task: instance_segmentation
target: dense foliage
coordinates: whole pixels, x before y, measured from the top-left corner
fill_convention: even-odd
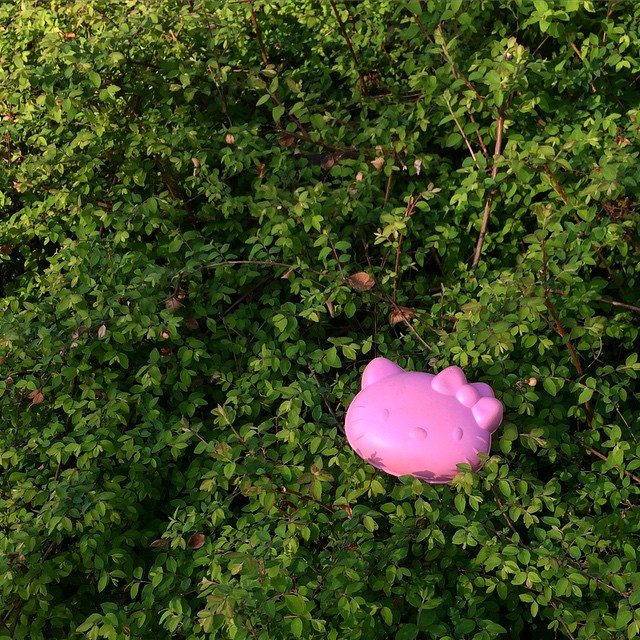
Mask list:
[[[2,0],[0,4],[0,308],[0,639],[319,638],[334,640],[439,638],[634,638],[640,633],[638,340],[640,239],[638,174],[640,5],[630,1],[550,0],[250,0]],[[471,379],[490,381],[507,409],[482,471],[463,470],[449,486],[376,473],[346,446],[342,420],[366,361],[383,354],[405,367],[437,371],[458,363]]]

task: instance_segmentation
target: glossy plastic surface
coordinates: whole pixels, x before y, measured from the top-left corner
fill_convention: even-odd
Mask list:
[[[484,383],[468,383],[462,370],[454,365],[435,375],[422,372],[408,372],[385,358],[376,358],[367,365],[362,376],[362,388],[349,407],[346,417],[346,435],[350,445],[358,455],[374,466],[392,475],[412,475],[431,483],[447,483],[458,473],[457,464],[468,463],[475,471],[481,465],[478,452],[489,453],[491,445],[491,435],[502,422],[503,406],[495,397],[491,387]]]

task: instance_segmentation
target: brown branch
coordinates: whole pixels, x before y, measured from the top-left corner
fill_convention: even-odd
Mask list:
[[[263,62],[265,67],[269,65],[263,40],[262,35],[261,29],[257,20],[257,18],[253,8],[253,4],[252,0],[246,0],[251,5],[250,12],[251,19],[256,35],[257,40],[259,45]]]
[[[612,306],[624,308],[632,311],[636,313],[640,313],[640,307],[625,303],[611,300],[603,299],[596,299],[596,302],[612,305]]]
[[[566,336],[566,331],[550,298],[550,289],[548,286],[548,274],[547,261],[546,246],[543,239],[541,244],[542,254],[542,273],[545,305],[549,311],[554,323],[553,327],[558,335],[564,340],[566,338],[567,348],[570,354],[575,369],[579,376],[583,376],[583,370],[579,359],[570,340]]]
[[[296,496],[306,501],[310,501],[315,503],[331,513],[335,513],[335,510],[322,502],[309,495],[303,494],[295,490],[285,487],[284,487],[279,491],[284,494],[291,494]]]
[[[486,159],[489,160],[489,153],[478,127],[476,130],[476,135],[483,154]],[[469,107],[467,105],[467,113],[471,121],[475,124],[476,121]]]
[[[474,86],[462,72],[458,68],[455,64],[445,42],[442,28],[438,27],[437,31],[442,40],[440,45],[442,49],[443,55],[447,61],[451,65],[452,73],[455,79],[461,78],[466,86],[473,92],[478,100],[482,102],[486,99],[479,93]],[[434,42],[430,39],[432,43]]]
[[[609,459],[603,454],[580,439],[579,438],[575,438],[576,441],[588,451],[592,454],[597,457],[601,460],[606,462]],[[631,472],[616,465],[614,467],[617,471],[621,471],[639,485],[640,485],[640,478]]]
[[[517,533],[514,525],[506,510],[504,510],[504,507],[496,488],[493,484],[492,487],[492,491],[498,505],[502,511],[502,515],[507,523],[507,524],[513,533]]]
[[[397,287],[399,275],[398,271],[404,235],[400,235],[400,237],[396,251],[396,255],[394,271],[395,274],[393,286],[393,300],[395,304],[397,301]],[[405,210],[404,216],[406,218],[410,217],[413,213],[420,196],[416,198],[411,198]]]
[[[445,101],[447,105],[449,111],[456,125],[466,144],[472,158],[477,169],[480,169],[477,161],[476,155],[472,147],[469,139],[461,125],[458,119],[453,111],[450,102],[445,95]]]
[[[591,247],[598,257],[602,265],[604,266],[608,273],[610,278],[615,285],[619,293],[619,294],[623,295],[624,293],[619,279],[612,269],[609,263],[598,246],[593,243],[592,242]]]
[[[311,374],[314,381],[319,390],[319,392],[326,407],[329,412],[335,421],[340,424],[332,407],[328,400],[326,394],[322,392],[320,383],[315,370],[311,369]]]
[[[268,92],[271,98],[277,105],[282,107],[287,115],[296,125],[308,141],[312,141],[310,134],[308,133],[306,129],[296,117],[285,106],[274,93]],[[322,146],[326,146],[321,140],[315,143]]]
[[[476,268],[479,263],[482,249],[488,226],[492,205],[497,188],[494,187],[487,198],[483,215],[480,232],[477,243],[474,257],[472,267]],[[491,178],[495,180],[498,168],[495,160],[502,154],[502,144],[505,116],[501,111],[497,121],[497,129],[493,163]]]
[[[568,203],[568,199],[564,190],[558,181],[556,177],[549,164],[545,163],[544,167],[546,172],[549,176],[556,191],[566,206]]]
[[[575,43],[576,42],[571,41],[570,45],[582,63],[583,60],[583,57],[580,51],[577,47]]]
[[[393,172],[390,172],[388,177],[387,182],[384,199],[383,206],[387,205],[389,200],[392,181]]]
[[[570,640],[575,640],[575,636],[571,633],[569,628],[566,622],[562,619],[561,615],[561,611],[559,616],[557,618],[562,625],[565,631],[565,632]],[[556,610],[558,610],[557,603],[556,605],[555,601],[551,600],[549,604]]]
[[[336,4],[334,0],[329,0],[337,20],[339,29],[341,34],[345,40],[359,77],[359,81],[363,95],[368,97],[368,92],[365,79],[359,67],[359,61],[350,38],[346,30],[343,22],[339,14]]]
[[[575,369],[579,376],[585,375],[584,373],[579,359],[570,340],[567,337],[566,331],[553,304],[550,299],[549,292],[545,289],[544,297],[545,299],[545,303],[554,322],[556,332],[562,339],[566,341],[567,350],[568,350]]]
[[[544,168],[552,183],[554,189],[560,197],[565,206],[569,204],[569,200],[564,190],[557,179],[553,171],[548,163],[545,163]],[[597,245],[592,243],[591,246],[592,250],[596,253],[600,261],[607,271],[611,279],[616,285],[619,292],[622,293],[622,289],[619,280],[616,275],[612,270],[608,262]],[[575,213],[574,218],[576,222],[580,222],[579,216]]]
[[[223,110],[228,121],[230,126],[233,126],[233,122],[230,115],[229,110],[227,99],[226,95],[223,89],[222,83],[216,81],[215,84],[219,95],[221,99]],[[222,72],[218,52],[216,47],[212,45],[213,49],[213,53],[216,64],[219,76],[222,77]],[[209,24],[209,30],[212,34],[212,28]],[[210,41],[212,42],[214,41],[213,34]]]
[[[550,289],[548,286],[548,276],[546,246],[543,239],[541,244],[542,254],[542,272],[544,292],[543,293],[546,306],[553,320],[555,331],[564,341],[577,374],[582,377],[584,374],[579,358],[569,338],[558,314],[550,298]],[[591,429],[592,419],[592,409],[589,399],[584,404],[585,404],[587,424]]]

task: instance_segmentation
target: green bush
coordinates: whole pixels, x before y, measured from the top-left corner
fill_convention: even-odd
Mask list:
[[[4,1],[0,3],[0,114],[2,118],[0,196],[0,639],[271,639],[634,638],[640,633],[638,344],[639,262],[638,176],[640,8],[631,2],[516,0],[501,3],[454,0],[189,0]],[[472,379],[490,381],[507,409],[490,456],[479,473],[462,470],[450,486],[380,475],[347,447],[342,420],[367,360],[383,354],[409,368],[435,370],[458,363]]]

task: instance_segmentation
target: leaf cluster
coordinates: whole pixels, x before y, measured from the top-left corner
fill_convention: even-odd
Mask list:
[[[640,634],[638,548],[640,477],[640,420],[637,409],[640,223],[638,174],[640,9],[631,3],[566,0],[513,0],[503,3],[450,0],[189,0],[73,0],[58,3],[0,1],[0,468],[0,640],[157,638],[259,640],[286,638],[360,639],[633,638]],[[456,363],[474,380],[489,381],[505,405],[505,420],[479,473],[463,468],[450,486],[380,475],[347,447],[342,424],[365,362],[380,354],[408,368],[436,371]]]

